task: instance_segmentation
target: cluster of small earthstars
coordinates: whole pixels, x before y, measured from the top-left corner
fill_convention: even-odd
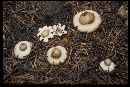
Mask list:
[[[98,13],[92,10],[84,10],[86,11],[82,11],[76,14],[73,19],[73,24],[80,32],[84,32],[89,33],[93,32],[100,26],[101,22],[102,22],[101,17]],[[40,41],[48,42],[49,37],[50,38],[53,38],[55,34],[56,35],[62,36],[60,35],[64,34],[67,34],[67,31],[63,30],[65,29],[65,25],[61,26],[60,22],[58,25],[48,26],[49,27],[45,26],[43,28],[39,28],[37,36],[40,37]],[[67,58],[67,49],[66,51],[65,47],[61,46],[57,46],[50,48],[47,52],[47,59],[50,64],[55,65],[59,65],[60,63],[64,63],[64,62]],[[27,41],[22,41],[17,44],[16,45],[14,49],[14,52],[15,56],[19,58],[20,59],[25,59],[25,56],[28,56],[30,54],[32,46],[32,43]],[[109,59],[106,59],[100,63],[100,67],[105,71],[109,72],[113,71],[116,65]]]
[[[48,26],[50,27],[44,26],[43,28],[39,28],[38,32],[40,32],[36,35],[39,37],[40,35],[40,41],[43,40],[44,42],[48,42],[48,38],[53,38],[55,34],[56,35],[62,36],[60,35],[64,34],[67,34],[67,31],[63,30],[65,29],[65,25],[61,26],[61,25],[59,22],[58,25]]]

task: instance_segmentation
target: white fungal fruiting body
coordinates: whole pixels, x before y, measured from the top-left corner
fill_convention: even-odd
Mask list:
[[[118,13],[118,14],[126,19],[128,19],[128,7],[123,5],[119,8]]]
[[[53,38],[53,34],[52,33],[54,30],[53,31],[52,26],[47,27],[47,26],[42,27],[44,28],[39,28],[38,32],[39,31],[40,32],[36,35],[39,36],[40,36],[40,41],[43,40],[44,42],[48,42],[48,38]],[[47,30],[49,34],[45,37],[42,36],[42,33],[46,30]]]
[[[53,25],[54,33],[54,35],[57,35],[61,36],[63,34],[67,34],[67,31],[63,30],[65,29],[65,25],[61,26],[61,24],[59,22],[58,25]]]
[[[106,66],[103,60],[100,64],[101,67],[104,71],[109,72],[113,71],[116,65],[115,65],[112,61],[110,66]]]
[[[53,65],[54,64],[55,65],[59,65],[60,61],[62,63],[66,60],[67,56],[67,52],[65,48],[61,46],[55,46],[57,47],[53,47],[48,50],[47,55],[48,56],[47,59],[49,63]],[[52,52],[54,48],[58,48],[61,52],[61,54],[60,58],[56,59],[51,56]]]
[[[102,22],[101,17],[97,12],[90,10],[87,10],[80,12],[75,15],[73,19],[73,23],[76,28],[77,25],[78,30],[81,32],[85,32],[90,33],[94,31],[98,28],[101,23]],[[85,12],[87,12],[85,11],[93,13],[95,17],[93,22],[89,24],[82,25],[79,21],[80,15]]]
[[[26,56],[30,54],[32,46],[32,43],[27,41],[22,41],[18,43],[17,43],[14,48],[14,52],[15,56],[19,58],[20,59],[24,59],[24,56]],[[19,48],[19,47],[21,43],[25,43],[27,45],[27,49],[25,51],[21,51]]]

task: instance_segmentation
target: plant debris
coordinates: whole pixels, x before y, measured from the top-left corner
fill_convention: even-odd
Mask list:
[[[128,28],[125,24],[124,18],[117,14],[119,9],[122,4],[128,4],[127,1],[58,1],[60,2],[55,1],[51,2],[47,1],[3,1],[3,60],[3,82],[9,84],[50,84],[128,84]],[[73,18],[76,13],[80,11],[84,11],[85,10],[93,10],[99,13],[102,17],[102,22],[99,28],[94,33],[88,34],[83,32],[79,32],[76,27],[73,26]],[[59,23],[66,25],[65,30],[68,32],[60,37],[56,36],[54,38],[50,38],[48,43],[41,42],[37,36],[37,32],[40,27],[54,25]],[[48,63],[46,54],[50,47],[56,46],[58,45],[64,46],[68,52],[67,55],[67,59],[64,63],[59,66],[54,66]],[[33,43],[34,45],[30,54],[25,60],[20,60],[15,58],[13,51],[15,44],[20,41],[28,41]],[[103,71],[99,68],[101,60],[109,58],[116,64],[116,66],[113,72],[109,74]]]

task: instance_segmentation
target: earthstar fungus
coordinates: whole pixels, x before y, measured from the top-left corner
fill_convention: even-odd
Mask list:
[[[54,33],[54,35],[57,35],[61,36],[63,34],[67,34],[67,31],[63,30],[65,29],[65,25],[61,26],[61,24],[59,22],[58,25],[53,25]]]
[[[52,26],[47,27],[47,26],[42,27],[44,28],[39,28],[38,32],[39,31],[40,32],[36,35],[39,36],[40,36],[40,41],[43,40],[44,42],[48,42],[48,38],[53,38],[53,34],[52,34],[54,30],[53,31]]]
[[[85,32],[89,33],[93,32],[98,28],[101,23],[102,22],[101,17],[98,13],[92,10],[84,10],[86,11],[82,11],[76,14],[73,19],[73,23],[75,27],[77,27],[80,32]]]
[[[55,65],[59,65],[60,61],[62,63],[66,60],[67,56],[67,52],[65,48],[61,46],[58,46],[50,48],[47,52],[47,59],[49,63],[53,65],[54,64]]]
[[[116,65],[109,59],[106,59],[100,63],[100,66],[104,71],[109,72],[113,71]]]
[[[32,43],[27,41],[22,41],[18,43],[17,43],[14,48],[14,52],[15,56],[19,58],[20,59],[24,59],[24,57],[30,54],[32,46]]]

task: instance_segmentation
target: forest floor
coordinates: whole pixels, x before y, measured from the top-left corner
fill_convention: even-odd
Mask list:
[[[4,1],[3,4],[3,79],[4,83],[23,84],[53,84],[128,84],[128,27],[125,23],[125,19],[117,14],[119,7],[123,4],[127,6],[128,2],[118,1],[50,1]],[[102,19],[102,23],[96,31],[92,33],[83,33],[78,31],[76,27],[73,26],[73,18],[76,13],[80,11],[87,10],[90,9],[96,11],[101,15]],[[52,26],[59,23],[63,25],[67,25],[65,29],[68,33],[60,37],[55,35],[54,38],[49,39],[47,43],[40,41],[38,37],[37,38],[38,29],[44,26]],[[61,45],[65,47],[67,51],[68,56],[66,61],[62,64],[56,66],[50,64],[47,60],[47,52],[50,47]],[[14,56],[14,46],[20,41],[24,41],[24,40],[32,42],[33,44],[32,50],[29,56],[24,60],[20,60]],[[111,59],[116,65],[115,70],[109,73],[104,72],[100,67],[100,62],[107,58]]]

